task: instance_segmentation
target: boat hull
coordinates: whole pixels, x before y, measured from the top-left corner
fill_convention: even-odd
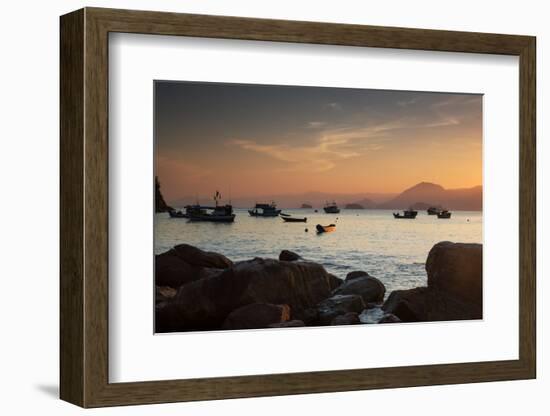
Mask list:
[[[338,208],[330,207],[326,207],[322,209],[324,209],[325,213],[330,214],[336,214],[340,213],[340,209]]]
[[[283,222],[288,222],[295,223],[300,222],[304,223],[307,222],[307,218],[295,218],[283,216],[281,218],[285,221]]]
[[[193,222],[210,222],[227,223],[234,222],[235,217],[235,213],[230,215],[211,215],[191,216],[190,215],[189,220]]]
[[[318,224],[317,223],[316,228],[318,234],[332,232],[336,230],[336,226],[333,224],[327,225],[329,226],[325,226]]]
[[[249,215],[255,217],[276,217],[280,215],[281,210],[277,210],[273,212],[264,212],[266,213],[261,212],[257,212],[250,210],[248,211]]]

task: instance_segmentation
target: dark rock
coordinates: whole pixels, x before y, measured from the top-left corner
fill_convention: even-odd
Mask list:
[[[335,289],[336,288],[342,285],[344,282],[343,280],[332,274],[328,273],[328,274],[330,281],[331,286]]]
[[[224,329],[250,329],[265,328],[272,324],[280,324],[289,320],[290,316],[290,307],[287,305],[279,305],[260,303],[254,303],[238,308],[230,313],[225,320],[222,327]]]
[[[193,266],[218,269],[225,269],[231,267],[233,264],[231,260],[221,254],[212,252],[208,252],[187,244],[181,244],[174,247],[171,251],[173,250],[176,256]]]
[[[427,287],[413,288],[415,289],[393,291],[383,306],[383,310],[388,313],[392,313],[405,322],[434,321],[481,319],[482,315],[481,304],[477,304],[463,301],[445,292]]]
[[[292,311],[292,319],[297,320],[304,322],[304,324],[308,326],[317,325],[319,318],[318,310],[315,308],[308,308],[296,311]]]
[[[333,291],[333,295],[348,295],[352,294],[361,296],[365,304],[371,302],[382,302],[385,294],[385,287],[381,281],[371,276],[363,276],[361,277],[357,277],[350,280],[346,280],[343,284]]]
[[[378,323],[382,324],[385,323],[397,323],[402,322],[396,315],[392,314],[385,314],[380,320]]]
[[[291,251],[287,250],[282,250],[279,256],[279,260],[282,261],[293,261],[300,260],[301,258],[299,255]]]
[[[319,303],[317,307],[318,313],[318,323],[321,325],[329,325],[335,317],[345,314],[349,312],[353,312],[360,313],[365,307],[362,297],[358,295],[351,294],[349,295],[335,295]]]
[[[177,291],[177,290],[171,287],[167,286],[156,286],[155,299],[155,303],[158,303],[170,300],[171,299],[176,295]]]
[[[352,280],[361,277],[366,277],[370,276],[367,272],[363,271],[352,271],[347,274],[345,280],[346,281]]]
[[[204,251],[189,245],[182,244],[175,247],[167,252],[157,255],[155,259],[155,281],[156,285],[177,288],[185,284],[221,273],[222,270],[232,266],[232,262],[224,256],[219,254]]]
[[[173,207],[170,206],[166,203],[160,190],[160,184],[158,180],[158,177],[155,177],[155,212],[159,213],[160,212],[165,212],[172,211]]]
[[[322,300],[329,296],[336,284],[321,265],[304,261],[284,262],[268,259],[255,259],[250,261],[240,262],[232,267],[214,276],[194,281],[180,287],[177,295],[170,303],[170,307],[156,315],[171,320],[164,326],[177,327],[181,330],[204,329],[215,329],[220,327],[229,313],[240,307],[253,303],[288,304],[295,316],[300,316],[301,311],[314,307]]]
[[[383,306],[382,305],[381,303],[371,302],[367,302],[365,306],[365,309],[373,309],[379,307]]]
[[[362,323],[360,322],[358,313],[354,312],[348,312],[348,313],[341,315],[337,316],[331,321],[331,325],[350,325],[358,324]]]
[[[271,324],[267,327],[272,328],[280,328],[299,327],[304,327],[305,325],[304,321],[298,320],[292,320],[284,322]]]
[[[428,276],[428,287],[423,287],[406,290],[400,290],[392,292],[382,307],[385,312],[392,313],[405,322],[430,321],[482,319],[482,244],[469,244],[442,242],[435,245],[430,251],[426,264],[426,269]]]
[[[426,263],[426,269],[428,277],[428,287],[442,291],[454,296],[466,302],[482,303],[482,244],[470,244],[446,242],[441,242],[433,246],[429,253]]]

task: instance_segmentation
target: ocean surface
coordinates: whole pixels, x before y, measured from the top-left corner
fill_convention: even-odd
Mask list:
[[[380,279],[386,286],[388,295],[392,290],[412,288],[426,284],[425,262],[429,251],[435,243],[442,241],[482,243],[482,212],[454,211],[451,219],[439,219],[435,216],[429,216],[422,210],[414,220],[394,219],[391,210],[343,210],[338,214],[325,214],[321,208],[317,214],[311,209],[283,209],[284,213],[308,218],[307,223],[285,223],[280,217],[262,218],[248,216],[247,209],[236,209],[235,222],[231,224],[199,222],[189,222],[185,219],[170,218],[167,212],[155,214],[155,253],[159,254],[178,244],[187,243],[208,251],[222,253],[233,261],[246,260],[255,257],[277,258],[281,250],[286,249],[296,252],[304,258],[320,263],[331,273],[343,279],[349,271],[363,270]],[[336,231],[318,235],[315,230],[315,224],[327,225],[336,222]]]

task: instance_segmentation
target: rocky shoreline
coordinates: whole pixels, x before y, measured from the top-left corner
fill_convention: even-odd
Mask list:
[[[482,319],[482,244],[440,242],[430,250],[426,263],[428,286],[391,292],[385,301],[386,288],[380,280],[364,271],[352,271],[343,280],[327,272],[322,265],[303,259],[297,254],[287,250],[282,251],[278,259],[255,258],[247,261],[233,262],[221,254],[204,251],[190,245],[182,244],[156,256],[155,267],[155,332],[176,332],[214,330],[271,328],[361,324],[365,313],[376,308],[379,313],[374,323],[386,323]]]

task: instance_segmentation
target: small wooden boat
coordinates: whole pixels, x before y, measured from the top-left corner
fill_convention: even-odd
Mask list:
[[[281,218],[285,221],[283,222],[307,222],[307,217],[293,217],[287,214],[280,214]]]
[[[394,218],[399,219],[415,219],[418,213],[416,210],[411,209],[403,211],[403,214],[395,213],[393,213]]]
[[[335,224],[331,224],[327,226],[324,226],[320,224],[318,224],[317,223],[316,228],[318,234],[323,233],[332,232],[336,230],[336,226]]]
[[[437,218],[440,219],[450,219],[451,217],[451,212],[447,211],[449,210],[444,210],[438,213],[437,214]]]

